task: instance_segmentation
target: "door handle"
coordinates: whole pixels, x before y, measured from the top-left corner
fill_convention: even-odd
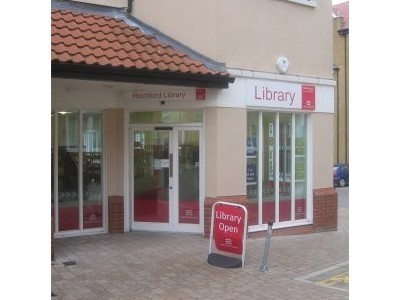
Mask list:
[[[169,177],[173,177],[173,154],[171,154],[173,153],[169,154]]]

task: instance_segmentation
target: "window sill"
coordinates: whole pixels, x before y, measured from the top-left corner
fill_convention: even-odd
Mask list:
[[[292,2],[303,5],[312,7],[316,7],[316,0],[283,0],[285,1]]]
[[[301,220],[290,221],[282,222],[278,224],[274,224],[273,230],[274,229],[281,229],[299,226],[311,225],[313,222],[309,220],[305,219],[301,219]],[[267,230],[268,227],[267,224],[262,224],[264,225],[252,225],[248,227],[248,232],[251,233],[263,231]]]

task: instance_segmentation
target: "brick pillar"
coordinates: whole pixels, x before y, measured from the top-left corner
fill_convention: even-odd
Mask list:
[[[124,209],[123,196],[109,196],[108,199],[108,232],[111,233],[123,233],[124,231]]]
[[[51,220],[51,261],[54,261],[55,259],[55,248],[54,233],[55,229],[54,218],[52,215]]]
[[[329,188],[318,189],[313,191],[313,196],[314,200],[313,207],[313,212],[314,228],[316,232],[320,231],[337,230],[338,204],[338,199],[336,190],[333,187]]]

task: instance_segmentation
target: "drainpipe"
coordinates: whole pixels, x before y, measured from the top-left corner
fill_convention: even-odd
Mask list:
[[[344,37],[344,41],[345,47],[344,51],[345,67],[344,75],[345,77],[344,81],[345,91],[345,132],[346,136],[345,143],[345,163],[349,164],[348,159],[348,78],[347,74],[348,70],[347,53],[347,38],[349,33],[349,29],[348,28],[346,29],[342,29],[338,30],[338,34]]]
[[[128,12],[130,14],[132,11],[132,6],[133,0],[128,0],[127,14]]]
[[[336,80],[336,103],[335,107],[336,113],[336,163],[339,163],[339,138],[339,133],[340,135],[339,128],[339,83],[339,67],[335,65],[333,68],[334,74],[334,76]]]

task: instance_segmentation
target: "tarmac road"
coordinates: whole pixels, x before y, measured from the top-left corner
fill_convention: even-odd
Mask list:
[[[338,194],[338,207],[340,208],[344,208],[349,209],[349,187],[337,187],[336,190]]]

